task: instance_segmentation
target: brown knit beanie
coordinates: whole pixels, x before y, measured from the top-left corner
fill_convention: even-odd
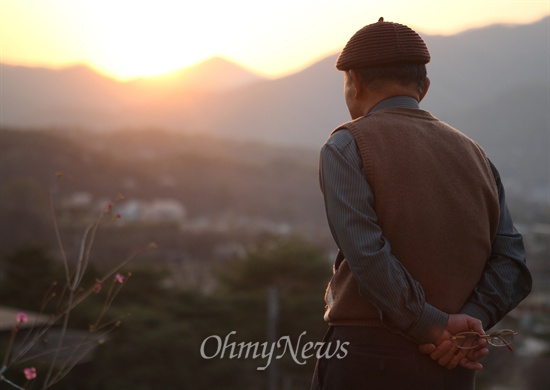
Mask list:
[[[336,64],[336,68],[343,71],[351,69],[363,68],[368,66],[398,63],[416,63],[425,64],[430,61],[430,55],[427,46],[421,37],[414,31],[408,27],[397,23],[386,22],[381,17],[378,22],[365,26],[354,34],[347,43],[340,55]]]

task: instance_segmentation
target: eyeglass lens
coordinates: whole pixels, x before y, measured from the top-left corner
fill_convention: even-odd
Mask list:
[[[494,346],[504,346],[508,345],[512,343],[514,337],[514,333],[511,331],[503,331],[499,332],[496,332],[492,334],[490,334],[488,340],[489,344],[490,344]]]
[[[506,346],[512,343],[515,333],[514,331],[503,330],[505,331],[496,331],[486,336],[488,343],[491,345],[499,347],[502,346]],[[478,333],[474,332],[465,332],[456,335],[454,339],[458,347],[466,349],[473,348],[477,348],[479,339],[481,337]]]
[[[456,335],[455,337],[455,341],[458,347],[461,348],[467,349],[472,348],[476,348],[478,345],[478,341],[480,337],[480,335],[476,333],[470,332],[464,332],[466,333],[461,333]]]

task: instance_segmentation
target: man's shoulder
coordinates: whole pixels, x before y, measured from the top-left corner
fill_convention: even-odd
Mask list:
[[[334,161],[334,159],[342,161],[346,160],[350,166],[357,167],[357,169],[362,169],[361,160],[355,139],[351,132],[346,127],[340,127],[337,131],[333,132],[324,145],[321,150],[321,160]]]
[[[338,149],[343,149],[347,147],[352,143],[354,143],[354,138],[352,134],[348,128],[344,125],[340,126],[333,131],[328,139],[325,144],[334,147]]]

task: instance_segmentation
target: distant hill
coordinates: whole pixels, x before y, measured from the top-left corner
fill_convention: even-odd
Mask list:
[[[478,102],[499,96],[523,85],[534,86],[550,85],[550,16],[535,23],[524,25],[496,25],[467,31],[451,36],[428,36],[426,40],[432,54],[432,60],[429,66],[430,76],[434,84],[426,102],[433,111],[455,112],[459,109],[476,106]]]
[[[497,25],[469,31],[453,36],[427,36],[426,41],[430,48],[433,60],[427,67],[432,86],[422,106],[444,120],[448,118],[458,119],[456,113],[468,116],[468,109],[476,110],[482,105],[505,94],[514,94],[516,89],[536,86],[550,88],[550,17],[528,25]],[[252,85],[236,93],[221,94],[208,100],[209,106],[194,102],[190,123],[223,136],[251,138],[282,144],[298,144],[317,148],[322,144],[332,129],[350,118],[343,99],[343,75],[334,68],[336,53],[299,73],[281,79]],[[471,135],[476,139],[479,132],[492,132],[491,128],[478,129],[474,126]],[[205,107],[217,107],[216,115],[208,115]],[[459,119],[454,125],[460,127],[461,123]]]
[[[166,98],[177,92],[181,94],[190,93],[213,93],[245,86],[264,79],[264,78],[237,65],[220,57],[214,57],[189,67],[185,68],[163,75],[139,79],[130,81],[127,85],[139,88],[144,94],[152,90],[159,94],[163,93]]]
[[[96,129],[109,129],[131,125],[134,113],[153,110],[158,106],[174,100],[176,94],[180,104],[193,101],[199,96],[216,93],[241,87],[264,79],[259,76],[242,68],[231,62],[221,58],[215,57],[193,66],[161,76],[124,82],[119,82],[102,75],[83,65],[60,69],[38,68],[0,64],[0,108],[0,125],[14,127],[64,128],[73,127]],[[145,126],[156,125],[151,123],[139,124]]]
[[[343,76],[334,68],[335,54],[296,74],[274,80],[263,79],[223,59],[215,59],[159,78],[120,83],[102,76],[82,66],[59,70],[17,67],[2,65],[0,89],[0,125],[19,128],[76,128],[110,130],[125,128],[158,128],[187,133],[199,133],[237,140],[256,141],[284,146],[293,145],[317,150],[336,126],[350,118],[342,96]],[[535,23],[524,25],[496,25],[468,31],[452,36],[425,36],[433,58],[427,69],[432,82],[429,93],[421,105],[443,120],[460,129],[482,145],[501,170],[503,176],[519,194],[529,187],[528,196],[545,199],[550,193],[549,182],[550,64],[550,16]]]
[[[221,139],[155,130],[117,131],[106,133],[81,132],[0,130],[0,209],[23,203],[20,207],[31,208],[40,202],[23,202],[30,194],[22,195],[28,188],[34,197],[43,197],[56,181],[56,172],[62,172],[61,188],[64,195],[83,191],[90,192],[96,199],[116,197],[120,192],[128,199],[177,199],[185,205],[191,218],[202,216],[217,218],[225,214],[260,218],[310,229],[325,225],[322,200],[317,180],[317,157],[314,151],[295,148],[283,148],[249,142],[226,141]]]
[[[1,65],[0,103],[2,108],[0,125],[20,127],[79,127],[105,130],[126,127],[159,127],[183,131],[206,131],[218,135],[280,143],[298,143],[304,146],[319,147],[333,127],[349,118],[341,95],[342,75],[334,69],[335,54],[296,74],[275,80],[266,80],[224,59],[216,58],[166,75],[121,83],[102,76],[83,66],[57,70]],[[443,119],[477,108],[480,104],[524,86],[549,86],[550,21],[549,17],[530,25],[496,25],[468,31],[452,36],[425,36],[433,57],[428,69],[433,84],[423,106]]]
[[[90,121],[100,113],[106,115],[111,112],[120,110],[123,106],[136,104],[138,99],[120,83],[98,74],[86,67],[81,65],[59,70],[5,65],[0,65],[0,73],[2,82],[0,87],[1,123],[5,125],[27,127],[31,127],[63,125],[78,125],[83,126]]]

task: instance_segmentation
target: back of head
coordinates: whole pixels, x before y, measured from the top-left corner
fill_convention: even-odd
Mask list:
[[[412,29],[402,24],[386,22],[382,18],[377,22],[363,27],[350,38],[337,60],[336,66],[337,70],[346,71],[353,69],[359,72],[364,83],[374,89],[381,81],[394,81],[403,85],[416,84],[419,89],[423,89],[423,83],[426,77],[426,65],[430,60],[430,54],[424,40]]]
[[[426,45],[422,38],[413,30],[406,26],[396,23],[386,22],[381,17],[378,22],[365,26],[354,34],[347,43],[340,55],[336,64],[336,68],[343,71],[381,65],[404,63],[410,63],[425,64],[430,61],[430,54]]]

